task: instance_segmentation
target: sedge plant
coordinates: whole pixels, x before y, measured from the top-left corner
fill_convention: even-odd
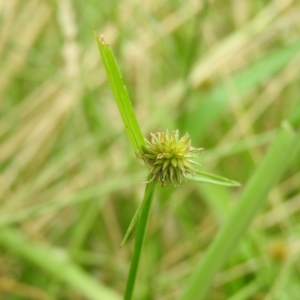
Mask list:
[[[100,53],[111,87],[116,102],[129,140],[137,158],[142,159],[149,168],[149,174],[146,183],[144,197],[129,226],[121,245],[123,246],[134,226],[137,222],[137,230],[132,259],[128,277],[124,296],[124,300],[128,300],[132,299],[136,279],[150,212],[155,188],[158,182],[162,186],[171,185],[177,186],[186,181],[193,181],[228,186],[239,186],[238,182],[197,170],[195,166],[200,165],[192,159],[196,158],[203,149],[199,148],[193,147],[188,133],[180,137],[179,130],[151,133],[151,139],[148,140],[144,138],[136,117],[126,88],[123,82],[120,71],[111,49],[105,41],[103,37],[94,32]]]

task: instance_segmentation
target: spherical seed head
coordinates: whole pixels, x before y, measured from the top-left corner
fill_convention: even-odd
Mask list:
[[[160,181],[163,186],[171,184],[178,186],[185,180],[185,176],[189,174],[194,175],[195,171],[192,165],[200,165],[191,159],[197,157],[203,148],[195,148],[191,146],[191,141],[187,133],[180,138],[180,133],[177,129],[171,133],[167,130],[166,133],[160,131],[156,133],[151,133],[151,141],[145,139],[146,143],[146,148],[144,153],[142,156],[143,160],[150,166],[149,173],[150,171],[150,181]]]

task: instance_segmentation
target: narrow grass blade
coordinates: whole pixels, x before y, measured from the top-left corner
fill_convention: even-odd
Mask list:
[[[204,298],[210,286],[215,275],[222,267],[228,259],[230,255],[237,247],[239,242],[256,213],[261,209],[265,202],[269,191],[276,183],[291,159],[300,146],[300,133],[296,134],[286,122],[281,129],[266,155],[256,171],[249,181],[236,206],[225,223],[220,229],[216,237],[210,246],[204,258],[199,263],[187,284],[187,285],[180,300],[200,300]]]
[[[193,181],[197,182],[206,183],[217,185],[228,186],[240,186],[240,183],[226,178],[215,175],[200,171],[196,171],[196,173],[193,177],[193,175],[187,175],[186,177],[189,181]]]
[[[143,208],[145,204],[147,199],[146,195],[145,194],[144,200],[140,205],[136,211],[131,221],[124,237],[120,246],[121,247],[123,247],[127,240],[129,236],[132,231],[133,228],[138,220]]]
[[[101,199],[98,205],[104,203],[101,201],[105,201],[103,196],[126,187],[136,184],[140,181],[141,176],[144,176],[144,172],[124,178],[120,182],[120,179],[114,180],[111,179],[106,182],[102,182],[101,187],[99,185],[93,186],[83,189],[75,194],[68,197],[63,197],[49,201],[45,201],[32,207],[29,207],[19,212],[15,212],[4,216],[0,218],[0,229],[7,226],[19,223],[30,218],[34,218],[35,217],[51,211],[57,211],[68,206],[71,206],[80,203],[89,201],[93,198],[97,198]]]
[[[126,289],[124,297],[124,300],[131,300],[132,298],[137,273],[143,244],[147,227],[151,206],[154,192],[155,188],[155,182],[151,182],[147,184],[144,196],[143,203],[144,203],[142,209],[139,219],[134,249],[132,260],[127,281]]]
[[[261,285],[261,281],[257,279],[252,282],[249,283],[240,289],[240,291],[235,294],[228,299],[226,300],[242,300],[255,298],[255,295],[258,294],[262,287]]]
[[[262,58],[252,63],[248,66],[232,76],[233,85],[237,93],[242,95],[247,92],[252,90],[257,87],[268,78],[269,78],[284,68],[297,53],[299,53],[300,47],[300,41],[296,41],[295,43],[283,46],[279,48],[276,51],[268,53]],[[208,92],[201,94],[203,101],[196,101],[200,95],[196,93],[195,98],[196,96],[195,103],[198,103],[186,120],[185,127],[185,131],[189,132],[192,137],[195,136],[201,140],[207,131],[207,128],[212,125],[224,110],[224,106],[226,106],[230,98],[226,89],[223,85],[219,85]],[[191,103],[195,99],[190,99]]]
[[[64,252],[59,252],[47,247],[38,245],[28,240],[17,230],[10,228],[1,229],[0,236],[0,243],[1,247],[5,248],[14,253],[24,260],[34,264],[44,271],[54,276],[55,280],[60,280],[65,282],[70,286],[78,291],[88,299],[95,300],[103,299],[110,300],[120,300],[121,296],[112,289],[103,285],[98,280],[97,282],[72,262]]]
[[[125,86],[119,69],[117,63],[115,59],[112,51],[108,44],[104,41],[103,37],[99,37],[98,33],[94,31],[98,46],[102,59],[113,93],[116,101],[128,136],[136,155],[139,156],[143,153],[143,149],[145,148],[145,142],[140,128],[132,107],[132,106],[127,90]]]

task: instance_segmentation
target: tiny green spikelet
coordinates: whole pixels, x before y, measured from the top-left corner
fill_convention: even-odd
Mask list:
[[[164,186],[171,184],[178,186],[185,180],[185,176],[189,174],[194,175],[195,171],[192,165],[200,165],[191,159],[197,157],[203,148],[195,148],[191,146],[191,141],[187,132],[181,139],[179,130],[174,130],[171,134],[167,129],[166,133],[160,131],[156,133],[151,133],[151,141],[145,139],[147,148],[142,156],[143,160],[150,166],[149,172],[150,174],[150,181],[160,181],[163,187]]]

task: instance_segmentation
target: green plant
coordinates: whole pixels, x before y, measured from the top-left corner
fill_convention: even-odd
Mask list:
[[[188,133],[180,138],[178,129],[171,133],[167,132],[159,132],[155,134],[151,134],[152,138],[150,142],[142,137],[141,131],[133,110],[128,93],[122,79],[121,74],[113,54],[109,46],[105,41],[103,37],[94,32],[105,69],[129,139],[133,149],[137,157],[142,159],[150,166],[148,179],[143,200],[140,206],[134,216],[123,240],[122,244],[123,246],[136,222],[138,222],[137,233],[131,265],[128,277],[124,300],[128,300],[132,299],[133,292],[143,245],[145,237],[155,186],[157,181],[161,182],[162,186],[170,184],[177,186],[185,180],[229,186],[239,186],[238,182],[203,172],[195,171],[192,165],[199,165],[191,159],[196,157],[203,148],[192,148]]]
[[[138,150],[133,152],[113,98],[91,28],[96,28],[104,34],[115,54],[123,76],[143,135],[151,142],[150,132],[180,129],[181,138],[187,131],[194,147],[205,147],[205,152],[192,159],[204,166],[191,165],[198,171],[206,171],[236,179],[242,183],[241,188],[230,188],[209,184],[182,183],[176,188],[153,182],[155,190],[145,242],[141,254],[133,298],[140,300],[176,300],[196,290],[198,298],[211,300],[298,299],[300,277],[299,266],[300,244],[300,162],[296,144],[290,142],[300,129],[299,40],[300,1],[143,1],[106,1],[104,6],[93,0],[81,1],[65,0],[53,5],[53,1],[2,1],[0,7],[1,14],[0,81],[0,296],[1,300],[79,299],[104,300],[122,299],[136,239],[141,202],[150,166],[144,165]],[[124,248],[119,248],[127,229],[129,222],[134,228]],[[197,173],[198,178],[213,182],[219,178]],[[264,160],[274,146],[276,150],[266,165]]]

